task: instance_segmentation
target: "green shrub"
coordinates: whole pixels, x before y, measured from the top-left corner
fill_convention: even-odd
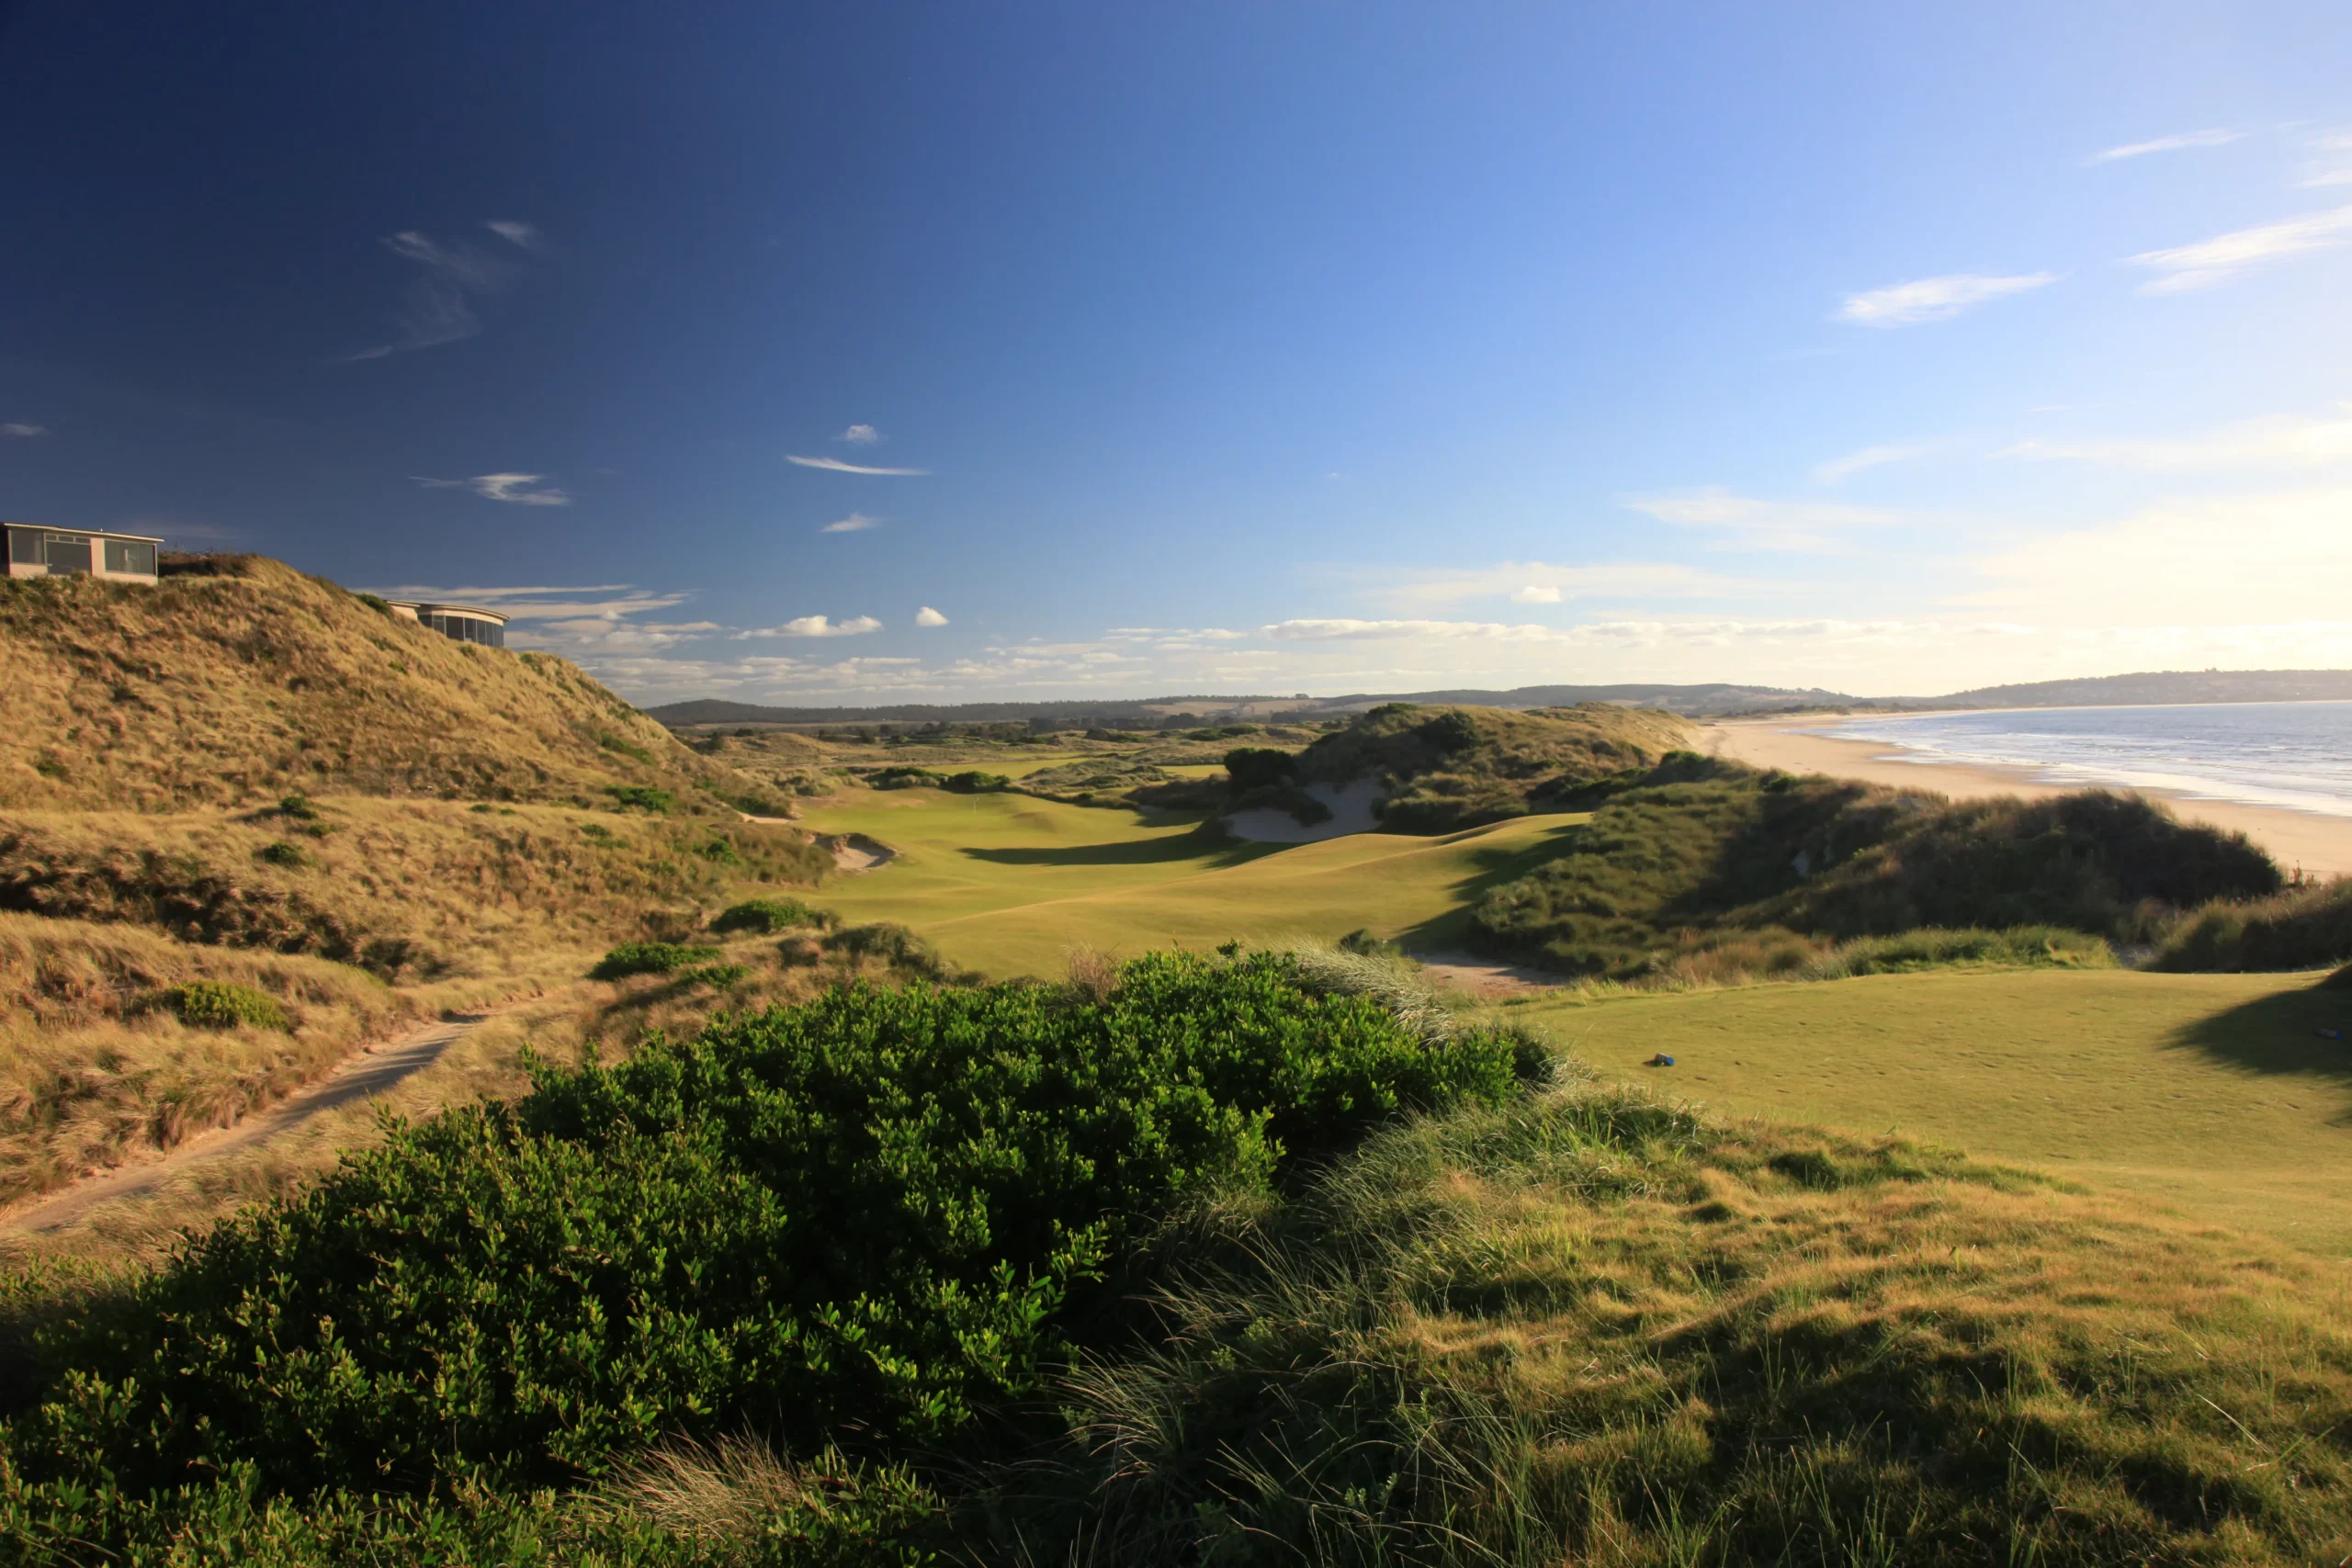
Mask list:
[[[949,792],[967,795],[1001,792],[1010,788],[1012,780],[1006,775],[976,771],[969,771],[947,776],[941,781],[940,786]]]
[[[738,865],[742,864],[742,858],[736,847],[723,839],[714,839],[700,846],[696,852],[702,858],[714,863]]]
[[[1122,1247],[1190,1195],[1259,1186],[1329,1156],[1385,1119],[1516,1093],[1510,1038],[1471,1030],[1433,1045],[1366,998],[1307,990],[1287,955],[1232,962],[1160,953],[1129,963],[1099,1003],[1028,983],[969,989],[843,987],[807,1005],[716,1022],[689,1042],[653,1036],[619,1066],[537,1069],[534,1092],[515,1104],[478,1103],[389,1134],[311,1188],[221,1222],[103,1313],[69,1314],[45,1333],[40,1407],[13,1423],[8,1450],[25,1470],[153,1487],[249,1461],[270,1488],[415,1489],[438,1478],[556,1482],[605,1472],[616,1455],[673,1435],[757,1429],[804,1453],[843,1433],[932,1443],[989,1404],[1042,1395],[1069,1314],[1123,1298]]]
[[[2352,956],[2352,879],[2341,879],[2293,888],[2267,898],[2245,901],[2217,900],[2191,911],[2165,931],[2148,967],[2172,971],[2257,971],[2312,968],[2339,964]]]
[[[643,747],[609,733],[599,733],[596,739],[601,749],[613,753],[628,757],[643,763],[650,764],[655,761],[652,753]]]
[[[581,825],[580,831],[582,836],[597,844],[604,846],[610,846],[622,842],[620,837],[606,827],[597,823],[589,823]]]
[[[356,600],[380,615],[388,616],[391,614],[389,603],[379,595],[368,592],[360,592],[354,595]]]
[[[607,785],[605,791],[622,809],[640,809],[655,815],[666,815],[673,810],[676,803],[674,795],[669,791],[650,786],[634,785]]]
[[[703,984],[720,989],[729,988],[742,981],[750,973],[749,966],[740,964],[712,964],[684,969],[676,972],[676,979],[682,985]]]
[[[654,942],[624,943],[609,951],[589,972],[590,979],[613,980],[643,974],[669,974],[684,966],[716,958],[719,950],[714,947]]]
[[[945,782],[943,775],[928,768],[908,765],[896,765],[879,769],[864,775],[862,781],[869,787],[880,790],[891,790],[919,787],[941,787]]]
[[[950,968],[933,943],[908,928],[894,922],[876,922],[840,930],[825,939],[825,949],[852,957],[875,957],[899,970],[933,979],[952,978]]]
[[[772,934],[784,930],[804,927],[820,927],[828,923],[829,917],[791,899],[756,898],[733,905],[716,917],[709,926],[714,932],[747,932],[756,934]]]
[[[307,821],[319,819],[320,814],[319,808],[307,795],[298,793],[282,797],[276,808],[277,814],[286,818]]]
[[[314,863],[312,856],[299,846],[285,840],[276,840],[256,851],[256,858],[267,863],[289,869],[298,869],[307,867]]]
[[[1278,788],[1295,782],[1298,773],[1298,759],[1294,753],[1275,749],[1244,747],[1227,750],[1222,761],[1236,796],[1260,788]]]
[[[2011,928],[2006,931],[1920,929],[1893,936],[1860,939],[1840,947],[1819,966],[1823,977],[1902,972],[1961,965],[2107,968],[2116,965],[2112,948],[2105,939],[2062,928],[2038,926]]]
[[[285,1008],[276,998],[251,987],[231,982],[196,981],[180,985],[164,993],[163,1000],[186,1026],[225,1030],[243,1025],[283,1032],[291,1030],[292,1021]]]

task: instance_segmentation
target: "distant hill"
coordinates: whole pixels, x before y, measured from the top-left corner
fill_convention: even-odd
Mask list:
[[[2352,670],[2310,670],[2306,671],[2172,671],[2150,672],[1976,688],[1936,699],[1906,699],[1903,705],[1985,708],[2014,707],[2130,705],[2330,700],[2352,700]]]
[[[1939,696],[1861,698],[1821,688],[1784,688],[1731,683],[1558,685],[1352,694],[1320,698],[1233,694],[1016,703],[816,707],[780,707],[708,699],[668,704],[644,711],[664,726],[877,724],[900,725],[1022,722],[1056,728],[1173,728],[1224,716],[1268,720],[1348,716],[1389,703],[1526,709],[1605,703],[1658,708],[1695,719],[1822,709],[1888,709],[2125,705],[2307,700],[2352,700],[2352,671],[2155,671],[1981,688]]]
[[[751,781],[694,752],[571,664],[548,655],[479,649],[393,617],[338,586],[262,558],[236,558],[149,586],[71,577],[0,581],[0,807],[161,810],[274,800],[288,793],[599,802],[612,786],[650,786],[684,795],[739,793]]]
[[[1609,703],[1660,708],[1692,716],[1855,705],[1858,699],[1821,690],[1721,684],[1547,685],[1502,690],[1468,689],[1396,694],[1359,694],[1324,698],[1238,694],[1181,695],[1127,699],[1100,698],[1054,702],[785,708],[704,698],[646,708],[648,716],[667,726],[976,723],[1022,721],[1075,728],[1095,723],[1115,728],[1189,725],[1215,716],[1259,719],[1349,716],[1393,702],[1522,709]]]

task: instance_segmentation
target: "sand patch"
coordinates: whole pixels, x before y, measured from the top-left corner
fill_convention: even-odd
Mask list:
[[[825,835],[817,837],[815,842],[832,855],[837,869],[849,873],[864,873],[886,865],[897,857],[898,851],[861,832],[842,835]]]
[[[1223,819],[1232,836],[1248,841],[1276,843],[1308,843],[1375,829],[1378,824],[1374,810],[1382,795],[1374,780],[1360,779],[1345,784],[1313,784],[1305,786],[1305,793],[1326,807],[1332,813],[1328,819],[1312,825],[1303,825],[1285,810],[1261,808],[1234,812]]]

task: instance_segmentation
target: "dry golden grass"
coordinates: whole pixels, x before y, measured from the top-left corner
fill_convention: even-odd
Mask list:
[[[362,972],[320,959],[190,946],[140,929],[0,913],[0,1203],[17,1201],[142,1150],[167,1150],[202,1128],[229,1125],[312,1079],[355,1047],[457,998],[397,991]],[[292,1021],[291,1030],[188,1028],[160,1000],[163,991],[190,981],[223,981],[247,986],[282,1002]]]
[[[254,803],[292,792],[595,802],[609,785],[646,785],[706,798],[739,795],[748,781],[695,754],[571,664],[547,655],[481,649],[387,616],[334,584],[255,558],[236,576],[175,576],[153,587],[70,577],[0,581],[0,690],[6,690],[10,723],[0,730],[0,807],[163,811],[200,804]]]
[[[329,1111],[264,1144],[191,1163],[153,1190],[104,1206],[51,1235],[10,1237],[6,1255],[119,1262],[158,1259],[186,1229],[208,1224],[245,1203],[285,1194],[381,1138],[383,1115],[417,1120],[480,1098],[510,1099],[528,1091],[530,1058],[562,1065],[620,1060],[652,1031],[688,1035],[718,1012],[742,1012],[807,1000],[829,987],[858,980],[888,985],[902,978],[887,962],[834,951],[797,934],[734,940],[703,936],[695,939],[721,949],[717,962],[746,972],[723,987],[683,976],[644,976],[611,983],[568,978],[496,1012],[452,1043],[435,1061],[377,1098]],[[515,981],[509,977],[430,987],[436,1011],[480,1008]],[[584,974],[594,955],[586,950],[543,955],[567,976]],[[250,964],[280,964],[348,975],[352,972],[313,960],[272,960],[231,953],[217,956]]]
[[[541,806],[471,807],[449,802],[340,796],[315,801],[313,818],[289,818],[271,809],[249,813],[21,812],[0,814],[0,904],[47,915],[149,925],[190,941],[311,953],[363,965],[390,978],[542,973],[545,949],[570,950],[669,920],[691,922],[747,883],[814,883],[831,861],[797,830],[718,818],[684,818]]]

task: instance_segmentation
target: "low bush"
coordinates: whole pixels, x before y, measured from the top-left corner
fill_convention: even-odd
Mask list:
[[[933,944],[905,926],[893,922],[875,922],[840,930],[823,940],[826,950],[854,958],[872,958],[905,973],[934,979],[951,978],[954,972]]]
[[[314,857],[300,847],[285,840],[275,840],[256,852],[256,858],[266,863],[288,869],[305,868],[315,864]]]
[[[2038,926],[1995,931],[1924,928],[1889,937],[1861,939],[1840,946],[1817,966],[1822,977],[1905,972],[1928,968],[1975,965],[2018,967],[2110,968],[2116,964],[2113,950],[2106,940],[2060,927]]]
[[[687,968],[677,972],[676,977],[680,984],[701,984],[722,989],[729,988],[739,984],[750,975],[749,966],[740,964],[714,964]]]
[[[605,791],[620,808],[642,810],[654,815],[667,815],[676,807],[676,798],[671,791],[650,786],[631,785],[607,785]]]
[[[164,1004],[189,1027],[228,1029],[243,1025],[283,1032],[292,1030],[292,1020],[282,1004],[266,993],[233,982],[193,981],[171,988],[162,996]]]
[[[1012,782],[1009,776],[975,770],[964,772],[946,776],[940,781],[940,786],[948,792],[967,795],[1001,792],[1010,788]]]
[[[646,974],[666,975],[685,966],[716,958],[719,950],[714,947],[659,942],[642,942],[621,944],[610,950],[589,972],[589,979],[614,980]]]
[[[315,1187],[221,1223],[102,1312],[69,1314],[44,1333],[40,1407],[12,1423],[6,1448],[28,1480],[104,1476],[132,1491],[172,1487],[247,1461],[269,1489],[413,1490],[443,1478],[548,1484],[607,1472],[617,1454],[673,1436],[758,1429],[805,1453],[832,1439],[937,1441],[984,1406],[1042,1393],[1069,1313],[1121,1296],[1124,1246],[1191,1196],[1264,1188],[1404,1111],[1503,1100],[1517,1092],[1510,1037],[1468,1029],[1433,1044],[1368,998],[1302,986],[1295,959],[1157,954],[1127,964],[1102,1001],[1032,983],[968,989],[845,987],[803,1006],[718,1021],[687,1042],[654,1036],[620,1066],[538,1069],[531,1095],[397,1127]]]
[[[2256,971],[2311,968],[2336,964],[2352,958],[2352,879],[2343,878],[2296,887],[2267,898],[2236,902],[2219,899],[2188,912],[2165,931],[2147,967],[2177,971]]]
[[[786,930],[806,927],[823,927],[830,918],[792,899],[755,898],[732,905],[712,919],[709,930],[721,933],[773,934]]]

